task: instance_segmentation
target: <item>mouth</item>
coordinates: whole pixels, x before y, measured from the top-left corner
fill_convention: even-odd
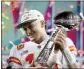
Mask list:
[[[31,41],[35,40],[34,39],[34,37],[32,36],[28,36]]]
[[[28,36],[30,40],[35,42],[36,40],[37,42],[38,36],[38,35],[35,31],[31,33],[30,32]]]
[[[37,42],[38,38],[37,36],[29,36],[29,39],[34,42]]]

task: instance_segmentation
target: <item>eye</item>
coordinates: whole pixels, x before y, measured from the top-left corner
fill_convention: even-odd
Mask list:
[[[31,29],[33,28],[33,25],[29,25],[28,28]]]
[[[27,32],[27,28],[23,28],[25,32],[26,30]]]

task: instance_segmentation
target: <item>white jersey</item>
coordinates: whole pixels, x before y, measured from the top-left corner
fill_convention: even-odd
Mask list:
[[[18,45],[12,48],[10,52],[9,61],[9,65],[11,65],[13,69],[14,68],[27,68],[31,66],[32,64],[34,67],[34,62],[36,59],[38,55],[44,47],[49,38],[49,36],[47,36],[44,41],[43,41],[39,44],[35,43],[31,41],[24,43]],[[56,60],[55,61],[56,65],[54,66],[61,68],[65,68],[66,67],[67,69],[68,65],[66,64],[68,64],[65,58],[61,52],[62,51],[58,51],[56,54]],[[66,38],[66,44],[72,53],[74,57],[75,55],[76,57],[76,50],[75,46],[72,41],[73,40],[71,40],[68,38]],[[51,44],[48,45],[51,46],[52,42]]]

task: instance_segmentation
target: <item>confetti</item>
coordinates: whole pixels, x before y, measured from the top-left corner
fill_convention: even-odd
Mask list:
[[[58,12],[61,11],[61,8],[58,8]]]
[[[4,25],[4,22],[2,20],[1,24]]]
[[[20,15],[24,13],[22,12],[21,10],[19,13]]]
[[[2,45],[1,51],[4,51],[4,47]]]
[[[10,6],[10,2],[4,2],[6,5]]]
[[[71,4],[69,4],[68,6],[69,8],[73,8],[75,7]]]
[[[77,26],[75,26],[76,31],[80,30],[79,29],[79,27]]]
[[[6,12],[11,12],[11,8],[9,8],[4,4],[2,4],[2,10],[3,12],[8,11]]]
[[[3,25],[2,28],[2,30],[5,29],[5,25]]]
[[[52,0],[49,5],[49,8],[50,6],[51,8],[54,3],[54,1]]]
[[[6,46],[5,49],[7,51],[9,51],[8,46]]]
[[[3,0],[2,3],[3,4],[5,4]]]
[[[7,14],[3,13],[2,12],[2,16],[8,20],[9,20],[9,17],[5,15]]]
[[[25,7],[24,12],[28,11],[27,7],[26,9]]]

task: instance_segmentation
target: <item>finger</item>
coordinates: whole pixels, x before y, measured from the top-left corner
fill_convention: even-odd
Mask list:
[[[58,30],[59,33],[64,33],[64,29],[63,28],[59,28],[59,32]]]
[[[55,44],[55,47],[54,48],[56,51],[59,50],[61,45],[59,41],[58,40]]]
[[[59,39],[64,40],[65,42],[65,37],[64,36],[60,36],[60,35],[56,38]]]
[[[61,32],[62,33],[64,34],[65,32],[63,28]]]
[[[65,34],[61,32],[58,32],[57,35],[60,35],[65,37]]]
[[[60,35],[56,36],[58,37],[55,37],[54,41],[61,40],[65,41],[65,37]]]
[[[57,48],[61,48],[59,47],[62,46],[62,43],[58,41],[56,41],[55,45]]]
[[[61,38],[57,38],[59,39],[56,39],[56,43],[58,41],[62,43],[66,42],[65,41],[65,40]]]
[[[55,50],[56,50],[60,49],[62,52],[63,48],[62,46],[64,45],[60,42],[58,40],[57,42],[56,40],[55,46]]]

